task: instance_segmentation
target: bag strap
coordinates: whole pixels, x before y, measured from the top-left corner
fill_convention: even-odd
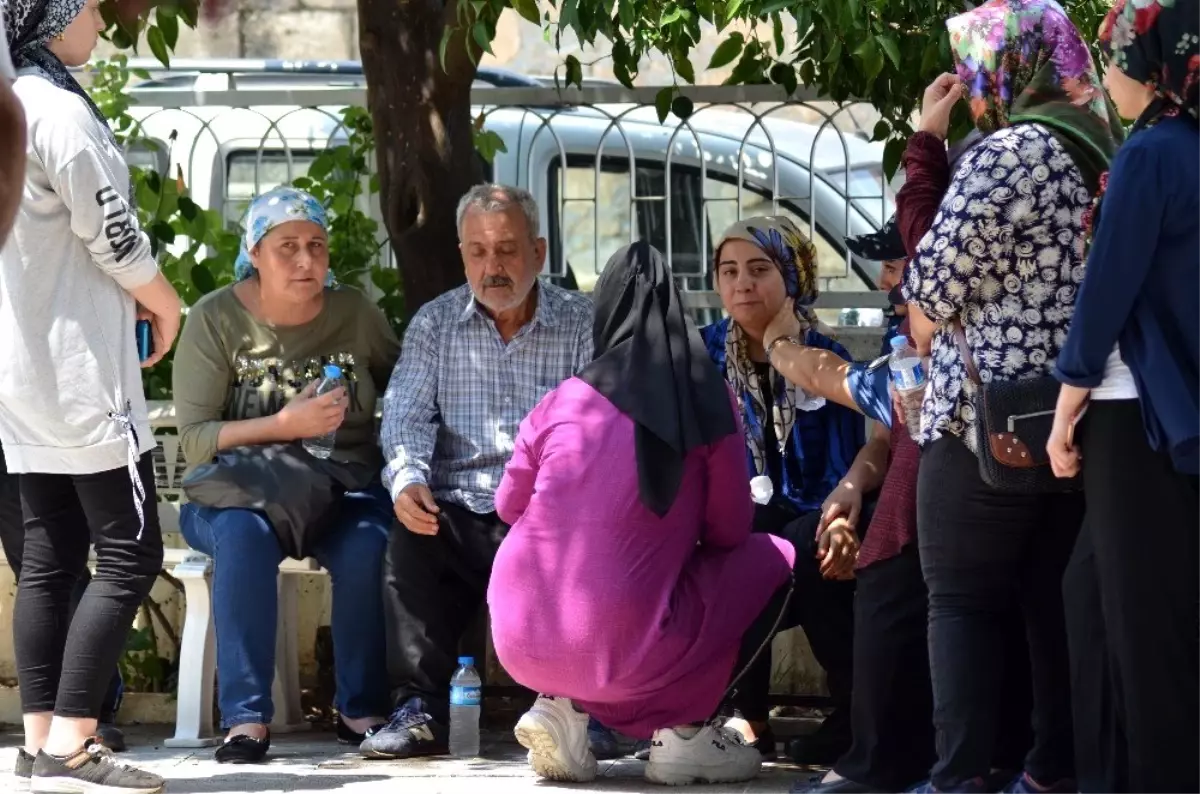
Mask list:
[[[964,329],[960,320],[956,317],[953,322],[953,332],[958,348],[969,378],[976,386],[982,386],[982,382],[971,351],[966,338]]]

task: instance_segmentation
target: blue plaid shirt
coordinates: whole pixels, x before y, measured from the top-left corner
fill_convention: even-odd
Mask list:
[[[519,424],[545,395],[592,360],[592,308],[590,299],[539,280],[535,316],[507,344],[466,285],[450,291],[420,308],[407,329],[400,357],[384,397],[381,444],[387,463],[382,476],[394,499],[408,484],[426,484],[436,496],[483,515],[494,511],[494,495],[513,450]]]
[[[848,471],[858,452],[865,443],[865,424],[860,414],[829,401],[822,407],[812,411],[798,411],[790,437],[785,441],[782,457],[782,483],[776,483],[772,504],[784,504],[800,514],[818,509]],[[728,318],[700,330],[712,360],[724,373],[726,362],[726,341],[730,322]],[[803,339],[806,346],[830,350],[848,361],[853,360],[842,345],[810,328]],[[757,432],[758,420],[751,410],[745,409],[741,418],[747,433]],[[747,477],[752,476],[754,467],[752,454],[747,450]],[[746,396],[741,400],[746,407],[752,404],[751,397]]]

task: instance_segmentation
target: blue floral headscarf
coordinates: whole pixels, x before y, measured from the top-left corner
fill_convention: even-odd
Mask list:
[[[240,249],[234,268],[235,279],[241,281],[253,275],[255,269],[248,253],[257,246],[270,230],[282,224],[295,221],[310,221],[328,232],[328,220],[326,210],[318,200],[307,192],[288,186],[280,186],[260,195],[252,200],[243,218],[244,232]],[[326,276],[326,286],[333,285],[332,270]]]

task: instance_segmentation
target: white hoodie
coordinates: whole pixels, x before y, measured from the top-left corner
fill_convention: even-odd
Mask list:
[[[135,303],[126,291],[149,283],[159,270],[128,202],[129,173],[121,152],[81,98],[36,75],[21,75],[13,87],[23,105],[28,127],[27,167],[23,200],[11,235],[0,254],[0,439],[9,471],[72,474],[98,473],[126,466],[132,453],[126,429],[113,415],[127,413],[137,437],[136,455],[151,450],[155,444],[149,427],[135,339]]]

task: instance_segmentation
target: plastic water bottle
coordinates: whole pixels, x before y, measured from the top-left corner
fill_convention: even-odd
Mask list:
[[[481,680],[474,666],[474,657],[459,657],[459,666],[451,680],[449,742],[449,755],[463,757],[477,757],[480,751],[480,720],[482,697]]]
[[[892,383],[899,400],[903,414],[902,418],[911,437],[916,439],[920,432],[920,418],[926,383],[925,368],[919,355],[902,334],[891,339],[892,352],[889,357],[889,367]]]
[[[336,431],[319,436],[303,440],[303,447],[308,453],[320,459],[326,459],[330,457],[334,448]],[[315,394],[320,396],[343,386],[342,372],[339,366],[331,364],[324,366],[324,376],[317,388]]]

